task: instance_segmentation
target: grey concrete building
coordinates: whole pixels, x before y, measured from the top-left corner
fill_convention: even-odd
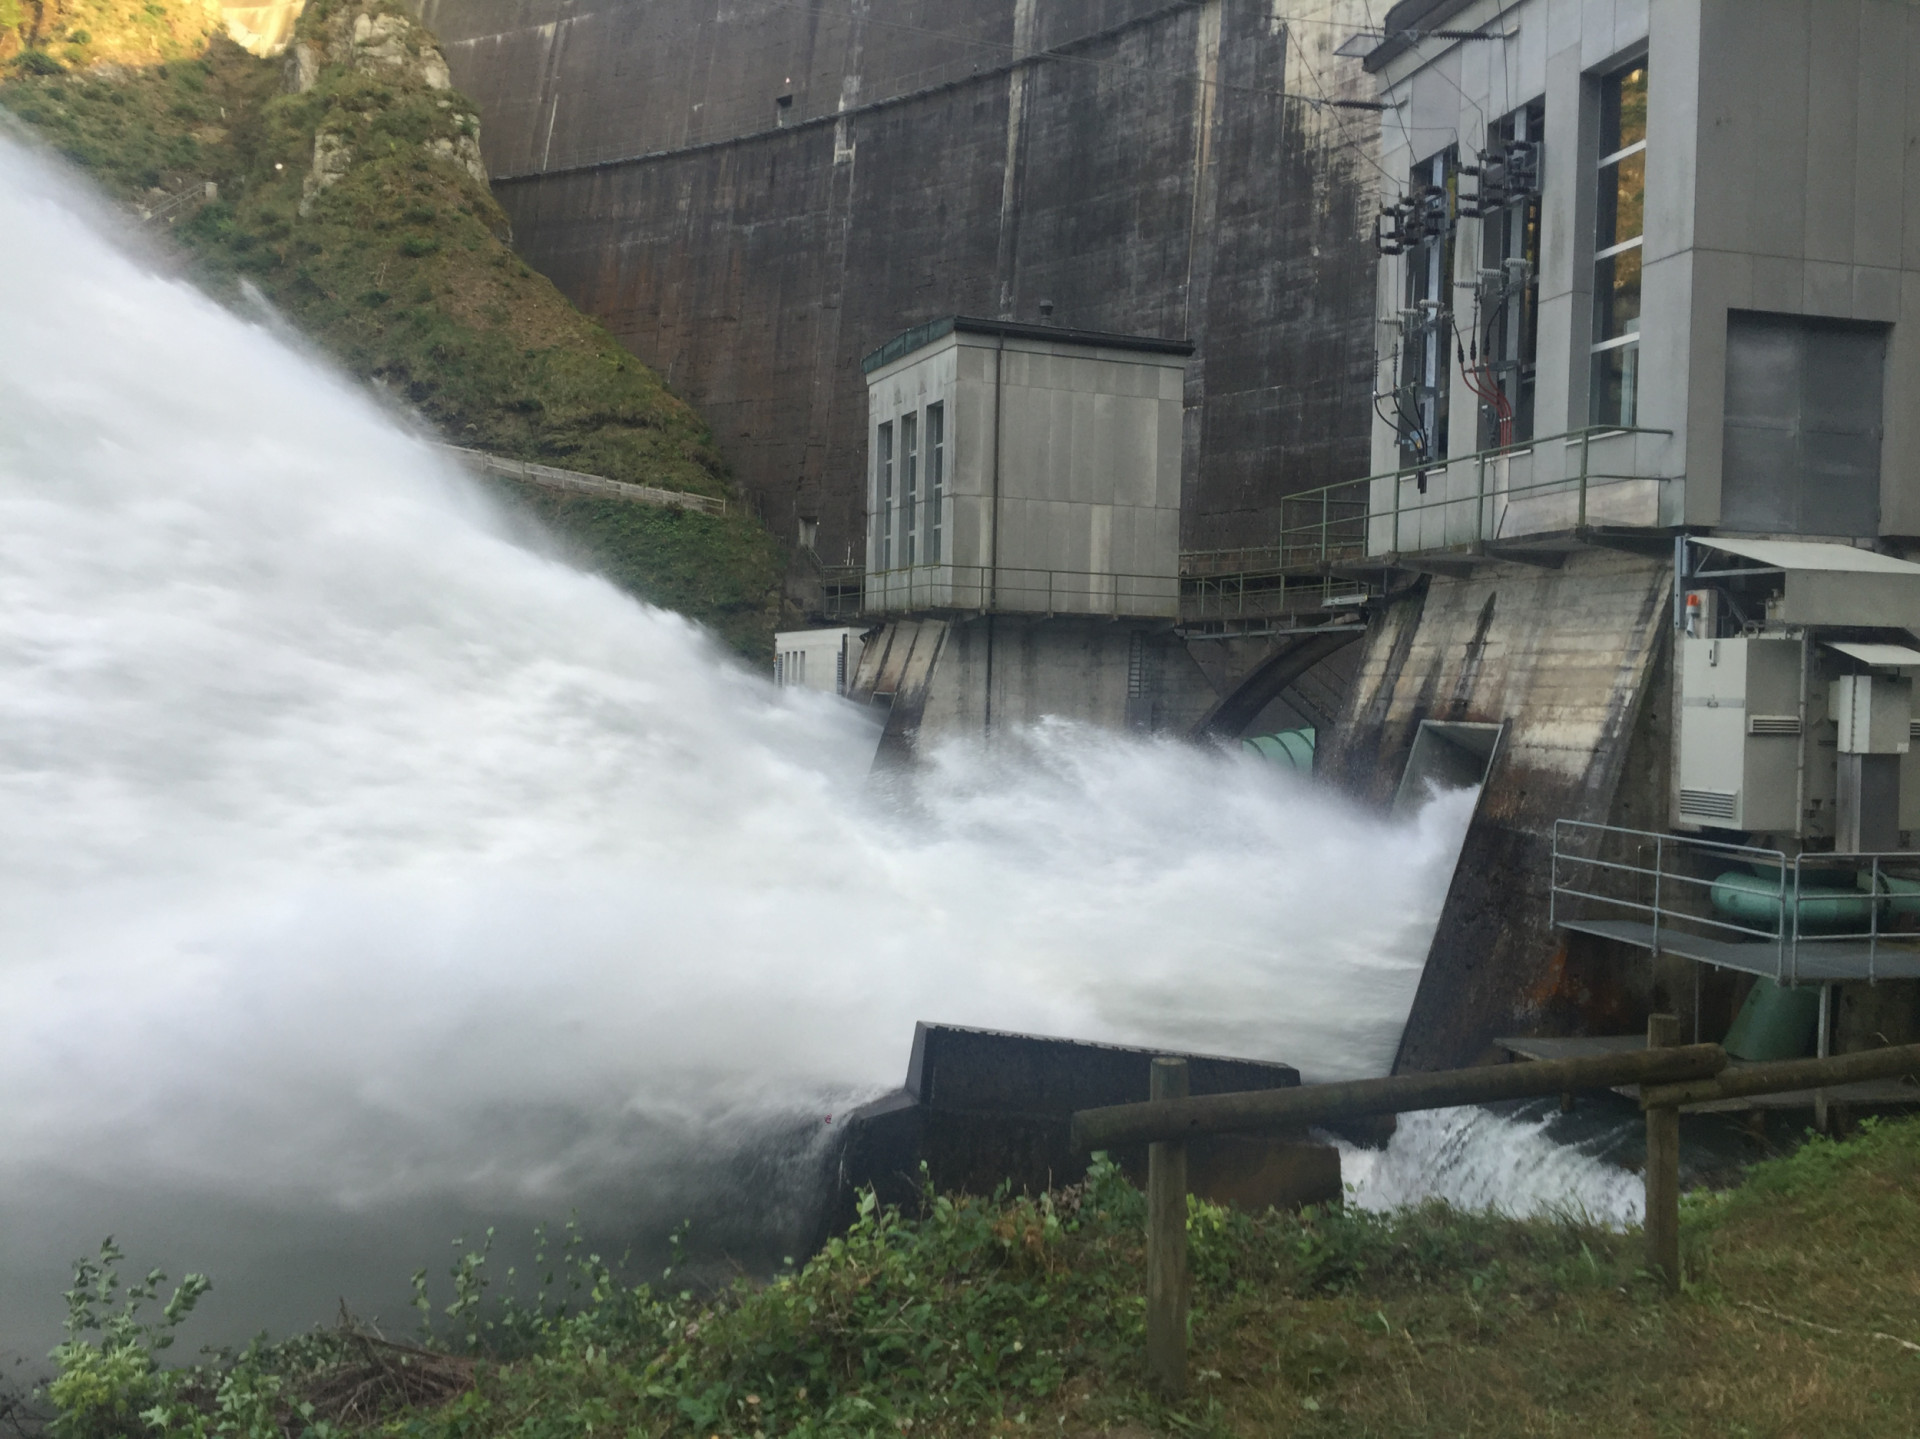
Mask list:
[[[864,359],[868,388],[869,519],[861,612],[880,627],[853,693],[888,706],[888,736],[905,749],[947,737],[984,738],[999,724],[1031,723],[1050,716],[1141,730],[1189,727],[1214,703],[1214,689],[1178,635],[1183,401],[1191,343],[966,317],[944,317],[896,337]]]
[[[1191,343],[950,316],[904,334],[867,357],[870,471],[864,609],[871,616],[928,610],[1171,620],[1177,618],[1183,391]]]
[[[1291,499],[1273,561],[1284,574],[1349,573],[1376,591],[1358,675],[1328,761],[1353,789],[1386,793],[1424,730],[1497,725],[1503,735],[1406,1036],[1403,1065],[1459,1063],[1504,1037],[1631,1032],[1651,1005],[1676,1008],[1704,1038],[1746,1034],[1777,994],[1819,990],[1804,1041],[1823,1050],[1915,1028],[1919,960],[1906,911],[1916,868],[1910,727],[1920,520],[1920,328],[1920,9],[1889,0],[1403,0],[1363,49],[1380,90],[1382,167],[1395,182],[1378,219],[1371,475]]]
[[[1401,514],[1401,548],[1508,539],[1590,523],[1862,538],[1920,535],[1920,431],[1912,407],[1889,403],[1920,386],[1920,179],[1907,152],[1920,127],[1920,96],[1911,92],[1920,14],[1897,0],[1609,0],[1605,3],[1441,3],[1396,6],[1394,24],[1483,34],[1472,40],[1389,39],[1366,62],[1383,84],[1382,167],[1405,180],[1403,208],[1386,225],[1404,235],[1379,271],[1373,471],[1412,473],[1373,484],[1377,547],[1393,548],[1392,512]]]

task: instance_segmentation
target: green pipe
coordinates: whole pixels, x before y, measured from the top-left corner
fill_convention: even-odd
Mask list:
[[[1763,877],[1740,871],[1728,871],[1714,879],[1710,892],[1713,908],[1721,915],[1756,928],[1778,930],[1785,907],[1783,888],[1791,888],[1783,876]],[[1876,903],[1875,897],[1855,889],[1802,885],[1798,888],[1796,905],[1798,929],[1802,932],[1834,932],[1870,928]],[[1920,885],[1915,886],[1916,900],[1906,902],[1920,906]]]
[[[1920,881],[1901,879],[1883,873],[1879,879],[1884,892],[1894,897],[1885,902],[1891,915],[1920,916]],[[1863,887],[1870,881],[1864,873],[1860,878]]]
[[[1273,762],[1304,773],[1311,773],[1313,769],[1316,731],[1308,727],[1243,739],[1243,745],[1250,751]]]

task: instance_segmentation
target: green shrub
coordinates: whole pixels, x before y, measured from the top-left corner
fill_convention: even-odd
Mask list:
[[[113,1439],[142,1432],[142,1416],[171,1395],[171,1376],[159,1367],[157,1355],[173,1345],[175,1331],[211,1286],[205,1275],[187,1274],[153,1323],[141,1320],[142,1308],[157,1298],[167,1276],[156,1268],[141,1281],[128,1286],[117,1310],[114,1305],[120,1285],[116,1265],[124,1256],[110,1237],[96,1256],[75,1262],[73,1287],[66,1292],[67,1310],[63,1341],[52,1353],[58,1371],[47,1392],[58,1413],[51,1428],[56,1439]]]

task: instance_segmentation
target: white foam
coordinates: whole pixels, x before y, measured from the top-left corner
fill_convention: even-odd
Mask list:
[[[1390,1062],[1470,808],[1459,794],[1396,826],[1255,759],[1050,725],[935,757],[907,814],[863,797],[870,731],[837,700],[771,688],[682,618],[638,604],[529,535],[351,385],[109,240],[63,180],[0,139],[0,965],[0,1200],[37,1246],[80,1242],[55,1222],[79,1189],[127,1195],[117,1230],[137,1237],[149,1192],[269,1207],[277,1220],[429,1201],[557,1209],[611,1173],[644,1187],[760,1119],[842,1107],[849,1096],[899,1083],[914,1020],[929,1019],[1284,1059],[1320,1079],[1379,1073]]]
[[[1618,1228],[1639,1223],[1645,1210],[1642,1179],[1577,1146],[1559,1144],[1547,1135],[1548,1118],[1511,1117],[1471,1107],[1403,1114],[1385,1151],[1368,1150],[1341,1143],[1343,1176],[1354,1204],[1370,1210],[1390,1210],[1438,1198],[1460,1209],[1498,1212],[1514,1216],[1563,1215]]]

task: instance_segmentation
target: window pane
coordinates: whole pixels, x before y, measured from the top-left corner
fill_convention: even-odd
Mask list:
[[[1594,353],[1593,359],[1592,384],[1592,424],[1631,426],[1636,423],[1636,406],[1638,346],[1635,342]]]
[[[1595,288],[1595,344],[1625,335],[1638,333],[1640,327],[1643,250],[1637,246],[1598,261],[1596,265]]]
[[[877,567],[883,571],[892,568],[893,490],[893,428],[891,422],[878,426],[876,438],[876,502],[875,509],[878,533]]]
[[[916,563],[918,460],[918,417],[910,414],[901,418],[901,487],[899,552],[901,565],[909,567]]]
[[[1644,199],[1646,154],[1644,150],[1601,168],[1597,210],[1596,249],[1604,249],[1642,235],[1644,231]]]
[[[1647,93],[1647,68],[1644,61],[1629,69],[1609,77],[1601,83],[1601,132],[1599,154],[1605,156],[1646,139]]]
[[[926,561],[937,565],[943,558],[942,536],[944,473],[944,404],[933,404],[926,410],[926,432],[928,495],[928,511],[926,529]]]

